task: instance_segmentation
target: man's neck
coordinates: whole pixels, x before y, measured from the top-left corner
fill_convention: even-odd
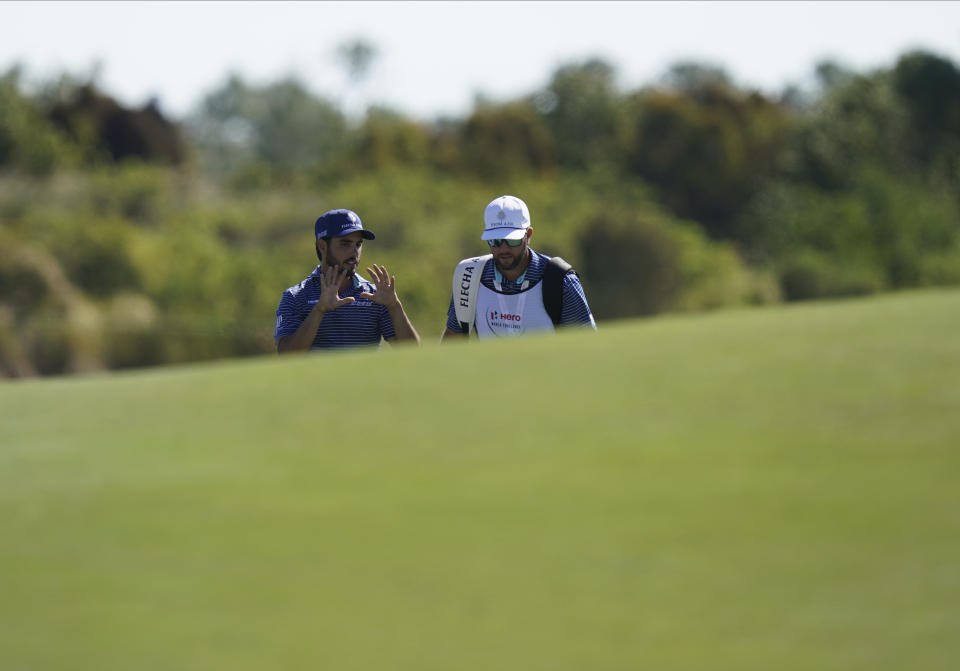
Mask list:
[[[525,272],[529,265],[531,252],[529,248],[527,248],[521,261],[513,270],[500,270],[502,276],[512,282],[516,280]]]

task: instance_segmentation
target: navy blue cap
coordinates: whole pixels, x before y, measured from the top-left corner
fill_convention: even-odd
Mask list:
[[[315,222],[315,235],[316,239],[327,237],[334,238],[357,232],[361,232],[364,239],[372,240],[376,238],[373,232],[364,228],[358,215],[353,211],[346,209],[335,209],[322,214]]]

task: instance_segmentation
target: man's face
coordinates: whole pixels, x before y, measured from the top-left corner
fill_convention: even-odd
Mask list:
[[[524,259],[527,249],[530,232],[528,231],[527,235],[523,238],[521,244],[515,247],[511,247],[505,240],[499,246],[491,248],[496,267],[502,272],[506,271],[510,271],[518,267]]]
[[[332,238],[328,241],[318,240],[318,246],[325,266],[334,266],[339,269],[347,268],[347,276],[352,276],[358,267],[361,254],[362,246],[364,240],[360,232],[355,232],[344,236]]]

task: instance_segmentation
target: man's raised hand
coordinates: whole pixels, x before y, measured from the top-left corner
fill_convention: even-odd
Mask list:
[[[361,297],[370,299],[375,303],[389,307],[393,306],[399,303],[396,290],[395,276],[390,276],[384,266],[373,264],[372,267],[367,267],[367,271],[373,279],[376,287],[375,293],[364,292],[360,294]]]
[[[316,304],[325,312],[335,309],[340,306],[349,304],[355,302],[354,297],[345,297],[341,298],[339,295],[339,288],[348,271],[347,268],[341,268],[334,266],[326,266],[320,276],[321,292]]]

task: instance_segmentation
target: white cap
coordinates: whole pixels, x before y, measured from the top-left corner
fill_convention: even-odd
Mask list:
[[[484,214],[485,230],[481,237],[482,240],[501,239],[515,240],[524,237],[531,225],[529,212],[526,204],[519,198],[509,195],[505,195],[495,199],[488,204]]]

